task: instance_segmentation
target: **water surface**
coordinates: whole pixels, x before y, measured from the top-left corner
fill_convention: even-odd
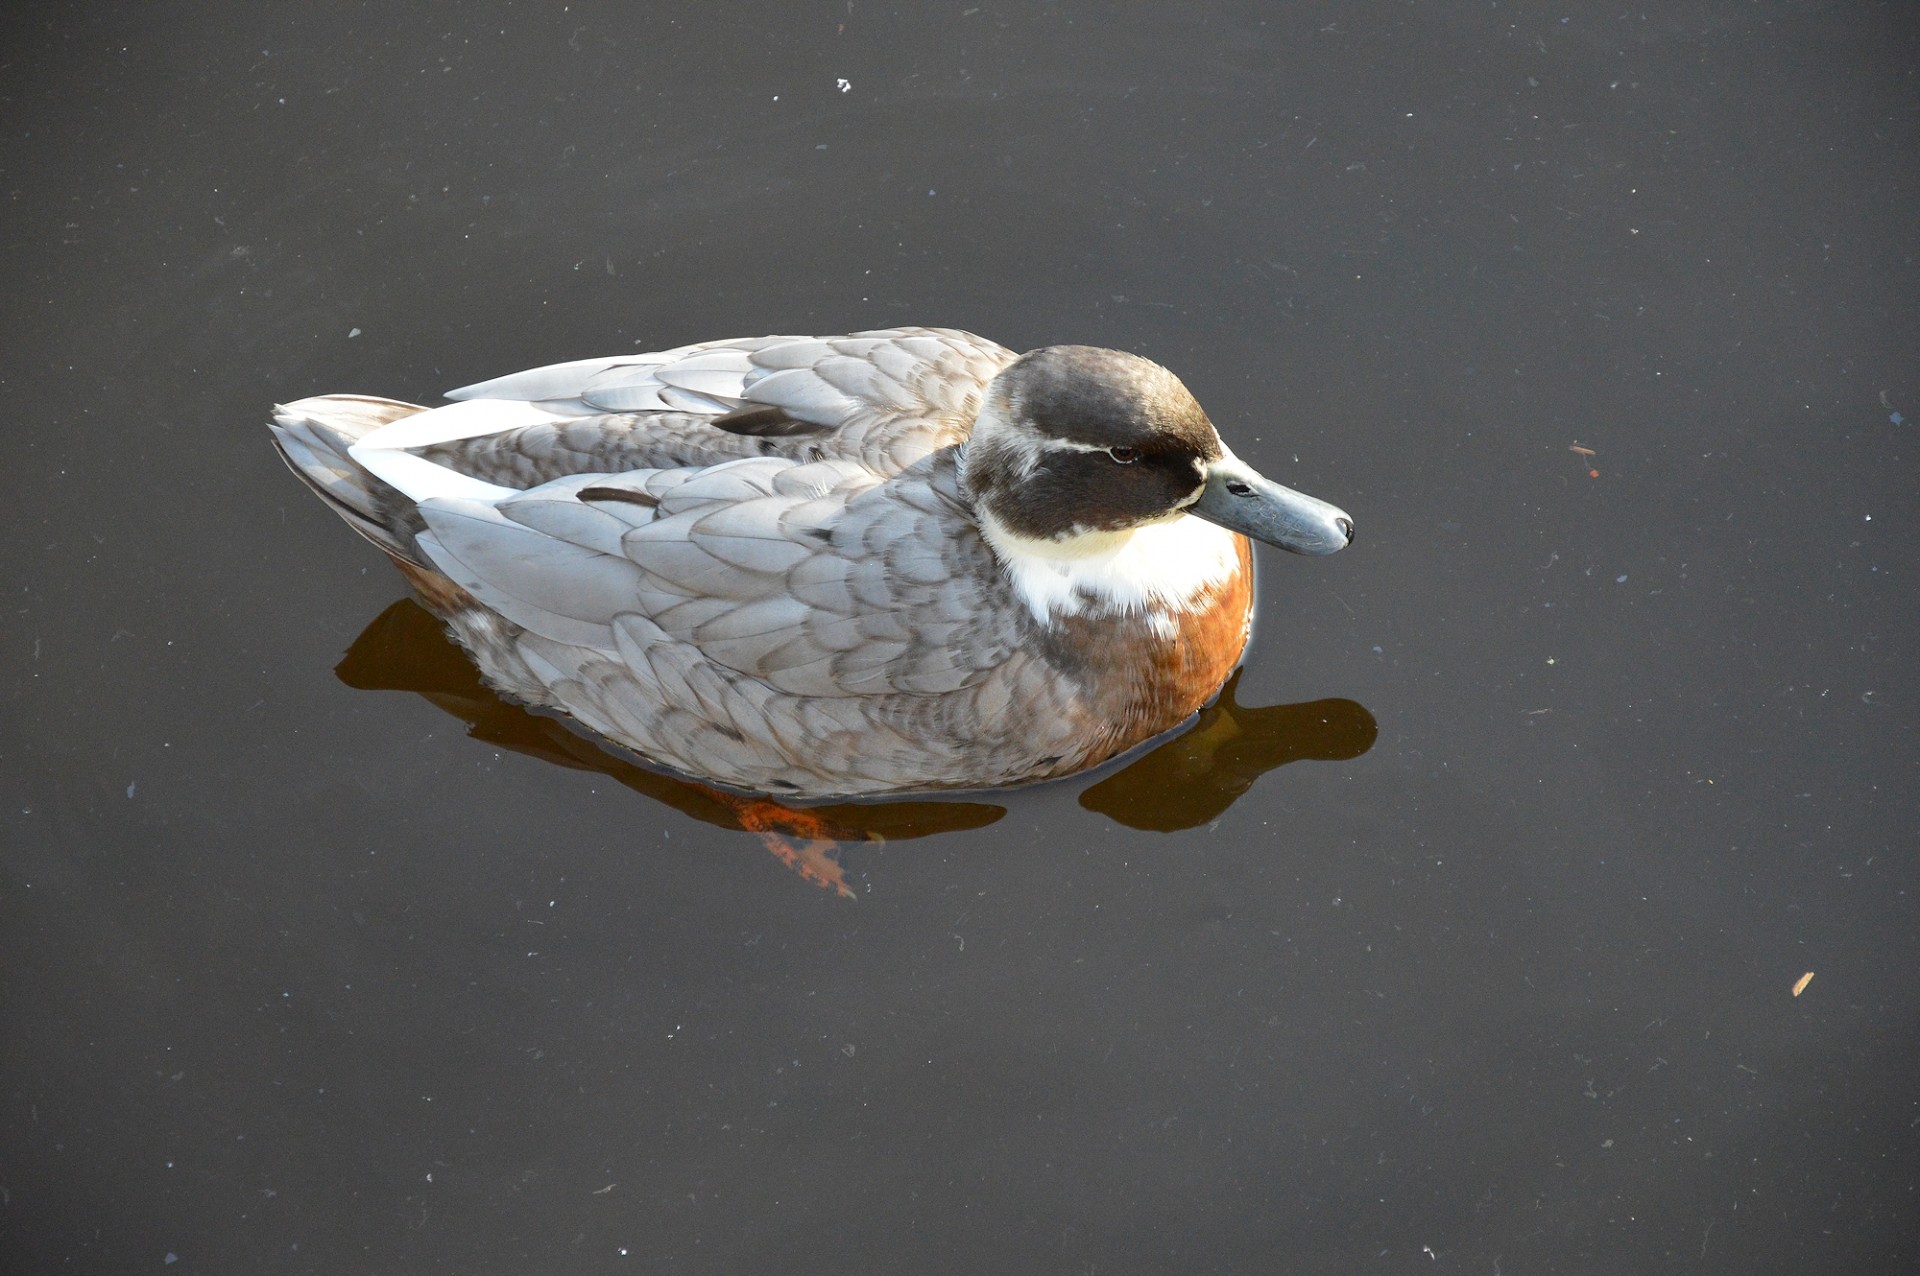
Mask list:
[[[0,917],[0,1225],[20,1271],[1909,1272],[1916,1228],[1915,636],[1916,24],[1903,6],[1671,5],[1652,10],[1238,4],[917,9],[753,4],[322,11],[205,2],[189,6],[45,5],[8,21],[4,307],[8,332]],[[964,326],[1019,349],[1066,340],[1132,349],[1174,367],[1252,465],[1354,512],[1360,542],[1325,561],[1262,555],[1258,630],[1235,706],[1351,705],[1341,748],[1280,742],[1253,766],[1218,722],[1153,775],[1167,802],[1116,772],[889,817],[888,840],[838,852],[846,899],[788,871],[757,838],[437,684],[400,690],[343,658],[405,592],[400,579],[281,469],[263,429],[269,403],[332,390],[416,397],[541,362],[758,332],[837,332],[901,322]]]

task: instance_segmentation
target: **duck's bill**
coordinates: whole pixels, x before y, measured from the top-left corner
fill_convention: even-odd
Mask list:
[[[1270,481],[1229,453],[1208,466],[1208,479],[1198,500],[1186,507],[1185,512],[1291,552],[1314,555],[1331,554],[1347,546],[1353,538],[1353,522],[1345,512],[1327,502]]]

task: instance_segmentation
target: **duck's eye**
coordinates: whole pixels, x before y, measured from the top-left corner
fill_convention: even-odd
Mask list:
[[[1137,459],[1139,454],[1138,449],[1130,446],[1116,446],[1108,449],[1109,454],[1114,461],[1121,464],[1131,464]]]

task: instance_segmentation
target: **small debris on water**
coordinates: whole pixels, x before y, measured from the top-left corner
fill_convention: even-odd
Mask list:
[[[348,335],[348,339],[356,338],[360,335],[362,330],[356,326],[350,329]]]
[[[1814,972],[1809,971],[1801,975],[1791,988],[1792,996],[1796,998],[1803,993],[1814,978]]]

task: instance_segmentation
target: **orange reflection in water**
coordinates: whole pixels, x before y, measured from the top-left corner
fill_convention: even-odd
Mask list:
[[[463,651],[448,638],[440,622],[411,598],[396,602],[367,626],[335,669],[341,680],[355,689],[413,691],[469,725],[468,735],[485,742],[572,768],[595,771],[693,818],[723,828],[752,832],[781,861],[808,881],[852,899],[837,854],[845,843],[894,841],[988,826],[1007,813],[1003,806],[953,799],[905,799],[798,806],[728,791],[640,764],[610,744],[572,731],[561,719],[506,701],[484,683]],[[1164,832],[1196,827],[1218,817],[1265,772],[1301,759],[1353,759],[1370,748],[1378,730],[1369,712],[1348,699],[1250,709],[1236,704],[1237,671],[1217,700],[1186,727],[1090,784],[1079,797],[1082,805],[1130,827]]]

